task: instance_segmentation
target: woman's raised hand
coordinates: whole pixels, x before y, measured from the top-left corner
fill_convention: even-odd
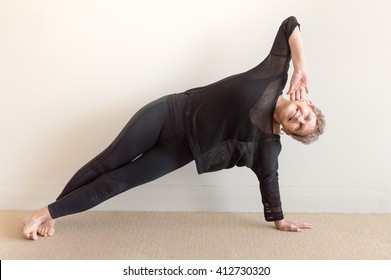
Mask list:
[[[307,73],[305,69],[297,70],[295,69],[293,74],[292,75],[290,83],[289,91],[286,93],[290,95],[290,100],[294,101],[295,100],[299,101],[301,100],[305,100],[304,95],[304,93],[309,93],[308,86],[308,78]]]

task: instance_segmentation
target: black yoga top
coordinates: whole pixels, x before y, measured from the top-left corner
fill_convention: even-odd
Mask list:
[[[274,221],[283,219],[283,215],[280,198],[278,180],[278,156],[281,150],[280,136],[273,134],[273,117],[275,105],[286,84],[289,65],[291,58],[288,40],[295,27],[299,25],[295,17],[290,17],[283,21],[279,29],[270,52],[266,59],[254,68],[246,72],[231,76],[215,83],[202,87],[192,89],[180,94],[170,96],[169,103],[174,116],[176,130],[185,130],[190,147],[194,156],[198,174],[240,166],[245,166],[252,169],[258,178],[264,207],[264,213],[266,221]]]

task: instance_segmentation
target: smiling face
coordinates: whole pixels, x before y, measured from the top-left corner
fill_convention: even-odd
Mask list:
[[[288,134],[294,134],[302,136],[307,136],[311,134],[315,130],[316,126],[316,116],[310,104],[305,101],[291,101],[285,105],[281,113],[281,124],[284,130]]]

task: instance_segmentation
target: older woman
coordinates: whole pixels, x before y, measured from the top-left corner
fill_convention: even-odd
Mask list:
[[[25,218],[23,232],[26,238],[36,240],[38,234],[45,237],[54,235],[54,223],[57,218],[87,210],[120,193],[158,178],[181,167],[194,160],[199,174],[239,166],[245,166],[252,169],[258,178],[264,211],[265,220],[274,222],[277,229],[287,231],[299,231],[312,226],[305,223],[285,221],[280,200],[278,180],[278,156],[281,150],[280,135],[284,133],[306,144],[312,143],[324,131],[324,118],[320,110],[302,96],[308,91],[304,56],[299,25],[295,17],[290,17],[282,22],[269,55],[258,65],[249,71],[235,75],[209,85],[189,90],[182,93],[165,96],[146,105],[135,114],[111,145],[77,172],[68,183],[56,201]],[[291,57],[294,68],[289,90],[290,100],[284,99],[281,95],[286,84]]]

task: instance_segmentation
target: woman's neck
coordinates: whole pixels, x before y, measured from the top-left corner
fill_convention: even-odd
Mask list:
[[[280,134],[281,132],[281,121],[282,119],[281,114],[283,106],[288,102],[281,96],[279,96],[275,107],[273,119],[273,130],[274,134]]]

